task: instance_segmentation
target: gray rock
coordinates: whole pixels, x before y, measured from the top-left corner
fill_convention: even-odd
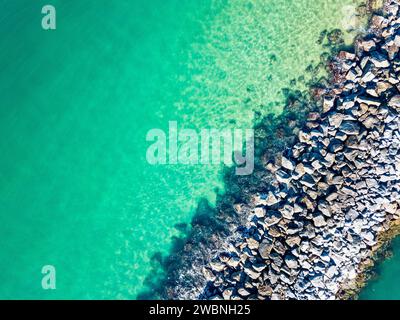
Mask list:
[[[343,142],[341,140],[337,139],[332,139],[329,145],[328,150],[332,153],[337,153],[341,150],[343,149]]]
[[[265,209],[261,207],[258,207],[254,208],[254,213],[256,217],[261,218],[265,216]]]
[[[268,259],[273,247],[273,241],[269,239],[264,239],[260,244],[258,250],[258,251],[260,255],[263,259]]]
[[[293,206],[291,205],[286,204],[283,208],[279,209],[279,211],[283,217],[284,218],[289,220],[293,218],[294,210]]]
[[[291,247],[298,246],[301,242],[301,238],[298,236],[290,236],[286,238],[285,242]]]
[[[297,260],[297,258],[296,257],[291,255],[287,255],[286,257],[285,255],[285,264],[289,267],[287,268],[293,269],[297,269],[299,266]]]
[[[322,216],[324,215],[318,215],[314,217],[313,216],[313,221],[315,226],[318,227],[322,227],[327,225],[327,224],[324,217]]]
[[[246,289],[242,288],[241,288],[238,290],[238,294],[243,297],[246,297],[250,295],[250,291],[249,293]]]
[[[251,268],[244,267],[244,271],[250,278],[254,280],[260,277],[261,273],[257,272]]]
[[[226,265],[218,261],[215,261],[210,263],[211,269],[217,272],[219,272],[223,271],[226,267]]]
[[[317,288],[325,288],[324,282],[323,280],[323,276],[321,275],[315,275],[311,277],[310,276],[310,280],[313,286]]]
[[[328,117],[329,121],[329,122],[332,127],[337,128],[340,126],[345,116],[341,113],[334,113]]]
[[[372,50],[376,45],[374,41],[372,40],[365,40],[363,41],[359,41],[358,43],[358,47],[362,49],[364,51],[368,52]]]
[[[360,128],[360,126],[358,122],[354,121],[343,121],[341,125],[339,130],[343,132],[347,135],[355,135],[359,134]]]
[[[240,263],[240,259],[237,257],[233,257],[231,258],[227,261],[227,265],[232,268],[237,268]]]
[[[276,178],[278,181],[278,182],[286,184],[291,181],[291,176],[286,172],[283,170],[278,170],[276,173]]]
[[[400,95],[395,95],[397,96],[392,97],[389,102],[388,105],[391,107],[398,109],[400,108]]]
[[[293,178],[296,179],[298,179],[302,177],[305,173],[305,169],[303,164],[302,163],[298,163],[300,164],[297,164],[293,174]]]
[[[358,96],[356,99],[357,102],[361,104],[361,103],[365,104],[369,106],[380,106],[381,104],[380,100],[376,98],[369,96]]]
[[[271,192],[269,192],[266,201],[265,199],[265,204],[268,206],[272,206],[278,203],[279,203],[279,198],[277,198],[275,194]]]
[[[265,216],[264,220],[267,226],[271,226],[278,223],[282,218],[282,215],[277,211],[268,211]]]
[[[261,272],[268,266],[264,263],[256,263],[252,265],[253,269],[257,271],[257,272]]]
[[[206,268],[203,267],[202,272],[204,276],[207,281],[215,281],[216,277],[212,271],[210,269]]]
[[[295,167],[293,162],[289,159],[284,156],[282,156],[282,167],[286,169],[291,171],[294,170]]]
[[[318,208],[321,213],[327,217],[331,217],[332,216],[331,207],[326,201],[322,200],[318,203]]]
[[[253,250],[254,249],[258,249],[259,245],[259,242],[253,238],[249,238],[245,241],[247,241],[247,244],[249,248]]]
[[[272,294],[273,290],[270,286],[263,284],[265,285],[260,285],[258,288],[258,293],[263,296],[270,296]]]
[[[314,187],[315,185],[315,181],[313,177],[309,174],[305,174],[300,181],[302,184],[310,188]]]
[[[226,300],[230,300],[231,296],[233,295],[234,289],[232,288],[228,288],[224,290],[222,294],[223,299]]]
[[[390,65],[390,63],[387,58],[383,55],[375,51],[371,54],[371,62],[378,68],[388,68]]]
[[[335,98],[331,96],[325,96],[323,102],[323,112],[325,113],[329,111],[333,108],[335,100]]]
[[[277,240],[278,241],[275,241],[273,249],[281,256],[286,252],[286,247],[281,241]]]

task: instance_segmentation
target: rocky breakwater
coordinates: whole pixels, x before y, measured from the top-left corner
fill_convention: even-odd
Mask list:
[[[335,299],[342,297],[345,292],[358,286],[358,280],[379,245],[378,237],[400,218],[400,54],[400,14],[398,1],[387,2],[383,16],[376,15],[372,17],[370,30],[365,37],[356,41],[355,53],[341,52],[335,64],[335,83],[325,91],[321,113],[310,113],[305,127],[299,132],[297,142],[273,162],[267,164],[265,169],[272,172],[274,178],[268,190],[254,195],[247,203],[235,204],[235,211],[247,221],[237,229],[241,236],[232,241],[202,271],[208,282],[200,298],[215,299]]]

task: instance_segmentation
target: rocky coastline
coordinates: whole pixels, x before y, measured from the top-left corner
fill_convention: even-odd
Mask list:
[[[386,240],[387,235],[396,231],[400,220],[400,60],[399,56],[400,40],[400,1],[392,0],[385,4],[382,15],[373,15],[368,33],[355,41],[354,52],[341,51],[332,66],[333,82],[329,87],[316,91],[321,101],[321,112],[310,112],[304,127],[300,130],[292,146],[266,163],[264,168],[271,178],[261,192],[254,192],[244,201],[235,203],[234,210],[239,222],[231,224],[230,236],[221,239],[214,246],[211,261],[205,261],[208,257],[202,256],[203,267],[192,270],[192,289],[188,290],[187,282],[172,289],[174,298],[231,299],[339,299],[351,297],[362,285],[364,272],[371,265],[374,254]]]

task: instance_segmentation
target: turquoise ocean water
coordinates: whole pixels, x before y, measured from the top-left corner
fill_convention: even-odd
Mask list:
[[[392,256],[386,260],[377,264],[374,268],[374,275],[361,292],[358,299],[367,300],[400,300],[400,238],[398,237],[392,241],[391,246]]]
[[[0,153],[0,298],[29,298],[52,299],[66,298],[133,299],[145,288],[144,280],[151,270],[151,258],[157,251],[167,256],[172,238],[183,236],[174,224],[189,223],[199,199],[205,198],[213,205],[217,192],[224,192],[219,166],[149,165],[145,159],[147,144],[145,139],[147,131],[154,128],[166,129],[170,120],[178,121],[178,126],[192,128],[250,128],[253,124],[254,112],[267,113],[280,111],[284,100],[282,89],[288,87],[305,89],[300,82],[294,87],[290,80],[304,76],[307,65],[318,63],[323,49],[316,41],[323,30],[359,28],[360,22],[351,14],[357,3],[351,0],[330,1],[310,0],[219,1],[159,0],[152,1],[136,0],[74,0],[64,1],[0,0]],[[56,7],[57,13],[57,31],[41,30],[41,7],[49,2]],[[57,290],[41,289],[41,267],[49,264],[55,266],[57,274]],[[351,34],[346,34],[346,40],[351,41]]]

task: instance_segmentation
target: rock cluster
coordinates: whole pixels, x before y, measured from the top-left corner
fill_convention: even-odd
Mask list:
[[[370,30],[365,37],[356,41],[355,53],[341,52],[337,60],[335,78],[337,82],[327,91],[323,99],[322,113],[311,113],[305,127],[299,132],[297,141],[294,146],[283,153],[279,160],[268,164],[265,168],[273,173],[274,180],[265,192],[257,194],[247,203],[236,204],[235,211],[247,221],[236,231],[241,235],[233,240],[202,270],[208,283],[200,298],[215,299],[337,299],[345,289],[355,288],[357,278],[376,249],[379,234],[389,228],[390,222],[400,218],[400,53],[400,18],[399,1],[392,0],[385,5],[384,15],[372,17]]]

